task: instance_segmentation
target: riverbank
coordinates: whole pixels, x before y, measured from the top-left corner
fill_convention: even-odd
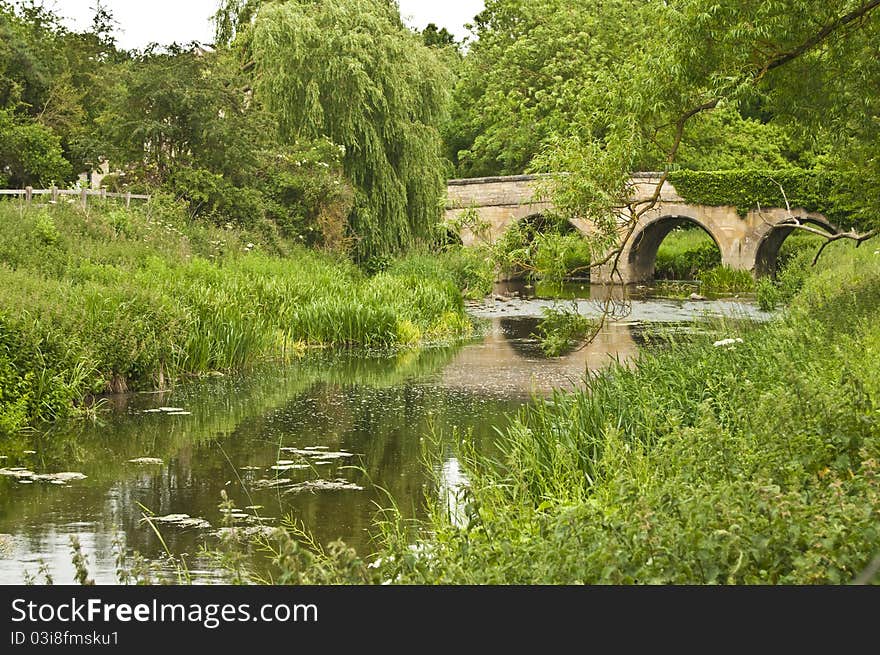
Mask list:
[[[523,410],[499,436],[500,460],[483,459],[462,446],[468,489],[455,503],[433,504],[432,519],[422,525],[419,545],[413,550],[405,530],[384,523],[385,546],[373,568],[362,568],[362,579],[374,582],[476,584],[594,583],[847,583],[859,576],[880,549],[880,412],[880,256],[872,248],[838,248],[828,253],[780,319],[764,325],[720,324],[715,334],[641,354],[633,366],[616,366],[588,378],[582,391],[558,394]],[[348,569],[328,578],[352,580],[350,559]],[[309,558],[289,558],[283,566],[298,566]]]
[[[23,427],[68,416],[90,396],[107,392],[166,387],[181,376],[245,368],[261,359],[294,357],[312,347],[357,348],[390,348],[446,341],[468,335],[473,327],[465,312],[460,285],[469,283],[466,261],[438,258],[432,266],[395,261],[385,271],[369,276],[341,256],[319,253],[285,241],[276,236],[190,222],[181,207],[166,200],[128,211],[112,204],[82,210],[72,205],[22,207],[13,203],[0,204],[4,238],[0,246],[0,434],[15,432]]]

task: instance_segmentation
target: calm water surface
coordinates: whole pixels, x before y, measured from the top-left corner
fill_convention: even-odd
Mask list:
[[[639,350],[647,322],[684,322],[707,312],[755,316],[753,307],[730,302],[703,303],[644,301],[625,320],[608,325],[592,345],[557,359],[544,358],[533,335],[543,301],[491,302],[471,310],[484,321],[485,335],[466,345],[386,356],[346,355],[311,357],[290,365],[266,366],[243,376],[214,377],[177,386],[171,393],[116,396],[97,423],[56,425],[49,433],[25,435],[0,445],[0,467],[26,469],[35,473],[80,472],[88,478],[61,485],[0,476],[0,584],[19,584],[45,564],[58,584],[74,581],[68,538],[76,534],[89,557],[90,573],[98,583],[115,583],[115,550],[137,551],[150,558],[161,558],[164,548],[143,518],[146,512],[159,516],[184,514],[207,521],[211,527],[161,528],[168,548],[177,555],[184,553],[191,571],[199,583],[221,580],[198,550],[224,522],[219,503],[223,489],[242,511],[238,524],[255,526],[258,516],[272,526],[285,516],[301,522],[323,543],[341,538],[364,554],[370,550],[371,524],[378,506],[387,506],[389,493],[406,517],[424,517],[426,497],[442,503],[466,482],[453,448],[444,447],[434,476],[427,475],[422,458],[425,435],[439,434],[441,444],[452,444],[457,437],[471,439],[479,451],[491,452],[496,432],[519,407],[555,388],[576,386],[585,370],[605,366],[612,358],[629,359]],[[317,480],[343,483],[350,488],[294,491],[298,484]],[[177,415],[155,410],[164,407],[185,410]],[[130,463],[139,458],[153,458],[156,463]],[[291,482],[271,487],[279,477]]]

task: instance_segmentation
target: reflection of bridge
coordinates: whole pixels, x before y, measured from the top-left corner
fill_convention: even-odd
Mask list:
[[[750,271],[757,275],[773,272],[781,244],[794,228],[774,227],[791,219],[788,210],[777,208],[762,208],[762,212],[750,211],[742,218],[734,206],[713,206],[689,204],[680,197],[671,183],[667,182],[662,187],[660,202],[641,218],[635,232],[622,253],[619,266],[620,278],[613,281],[628,283],[649,281],[653,278],[655,261],[659,245],[672,229],[685,223],[694,223],[708,233],[720,249],[722,264],[734,269]],[[461,237],[464,245],[472,245],[481,240],[494,243],[509,226],[519,220],[539,216],[553,208],[551,203],[534,201],[536,176],[503,177],[450,180],[448,187],[446,217],[449,222],[462,218],[466,211],[476,211],[483,226],[476,234],[470,226],[463,228]],[[633,201],[647,200],[653,193],[659,180],[658,174],[635,174],[632,181],[635,190]],[[834,229],[822,215],[793,208],[792,212],[804,222],[810,222],[830,230]],[[599,283],[610,282],[610,270],[605,267],[593,271],[593,281]],[[587,235],[593,231],[592,223],[585,220],[573,220],[571,225]]]
[[[536,331],[538,319],[516,319],[493,318],[491,329],[483,341],[463,348],[450,363],[443,368],[441,383],[445,387],[472,390],[484,390],[490,394],[527,397],[532,393],[543,395],[557,388],[571,388],[582,383],[584,373],[606,367],[616,356],[622,361],[630,360],[636,353],[638,347],[630,325],[619,323],[609,323],[590,344],[561,357],[549,358],[543,356],[537,343],[529,338],[530,333]]]

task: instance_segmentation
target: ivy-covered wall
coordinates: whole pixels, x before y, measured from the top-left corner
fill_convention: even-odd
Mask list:
[[[680,170],[671,172],[669,178],[679,194],[689,203],[714,206],[729,205],[736,206],[739,213],[744,216],[748,211],[759,207],[786,207],[786,199],[792,209],[798,208],[821,213],[834,223],[845,222],[847,210],[835,201],[837,182],[834,176],[826,172],[793,168],[782,170],[743,170],[709,171]]]

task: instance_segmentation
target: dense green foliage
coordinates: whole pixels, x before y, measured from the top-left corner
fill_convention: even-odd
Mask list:
[[[490,248],[493,261],[503,274],[510,276],[523,275],[556,284],[567,278],[587,276],[592,255],[590,244],[570,223],[548,214],[531,220],[527,219],[514,222]]]
[[[45,188],[55,184],[63,183],[70,175],[71,167],[63,155],[59,137],[48,128],[36,123],[32,123],[16,120],[10,112],[0,109],[0,186],[12,185],[14,189],[28,186]]]
[[[658,249],[655,265],[655,279],[688,280],[696,279],[700,271],[708,270],[721,265],[721,254],[713,239],[702,229],[694,227],[685,229],[681,228],[672,231],[663,241]]]
[[[412,251],[404,258],[393,260],[385,270],[392,275],[404,275],[412,278],[445,279],[461,290],[464,297],[471,300],[480,300],[491,293],[495,276],[493,261],[487,252],[477,248],[452,247],[439,253]]]
[[[428,266],[399,262],[386,272],[368,278],[354,266],[279,240],[267,241],[257,233],[191,223],[180,205],[158,199],[143,209],[130,212],[110,206],[84,212],[67,205],[22,210],[12,204],[0,204],[4,235],[0,249],[0,426],[4,433],[36,421],[68,415],[88,394],[165,385],[181,375],[245,367],[262,358],[292,356],[311,346],[388,347],[446,340],[470,333],[471,323],[465,316],[459,283],[474,284],[465,262],[447,268],[435,261]]]
[[[835,202],[839,186],[836,176],[824,171],[791,168],[775,171],[745,169],[718,171],[679,170],[671,172],[669,178],[678,193],[689,203],[717,206],[724,205],[736,206],[740,214],[763,207],[787,207],[821,213],[834,223],[846,220],[851,213],[850,208],[838,206]]]
[[[594,327],[594,321],[580,314],[576,301],[572,301],[570,306],[560,305],[542,308],[542,318],[537,327],[542,350],[546,356],[557,357],[567,353],[582,343]]]
[[[651,66],[649,49],[665,38],[664,12],[669,9],[655,2],[616,0],[576,4],[559,0],[489,0],[474,22],[475,38],[464,60],[454,92],[452,118],[446,130],[447,154],[462,177],[526,172],[544,147],[557,148],[557,136],[582,140],[603,139],[611,127],[629,129],[625,113],[654,89],[641,87],[641,79],[630,85],[631,68],[639,64]],[[747,167],[777,168],[810,162],[809,145],[771,121],[772,117],[757,102],[737,108],[729,106],[699,120],[688,131],[688,139],[678,161],[682,166],[712,170]],[[597,121],[616,89],[626,84],[629,97],[620,99],[617,126]],[[648,151],[634,159],[629,170],[657,170],[664,158]],[[555,172],[574,169],[538,164],[542,170]]]
[[[322,138],[289,146],[281,142],[274,119],[244,93],[250,81],[227,52],[209,53],[172,47],[166,51],[150,51],[136,55],[119,68],[117,86],[105,113],[100,118],[108,156],[115,162],[126,162],[123,170],[104,179],[104,185],[113,190],[132,189],[143,192],[161,186],[188,202],[190,216],[209,222],[278,230],[287,237],[298,237],[308,245],[317,245],[344,253],[348,250],[347,220],[352,204],[352,191],[341,170],[340,149]]]
[[[110,34],[109,16],[101,10],[96,11],[91,28],[83,33],[68,31],[57,16],[37,2],[22,2],[16,7],[4,0],[0,5],[0,183],[14,186],[59,184],[64,185],[74,173],[97,161],[94,147],[97,116],[101,113],[107,96],[110,68],[125,57],[117,51]]]
[[[462,177],[523,173],[545,137],[552,131],[574,121],[578,114],[590,109],[574,101],[584,89],[602,83],[602,62],[614,57],[625,45],[621,33],[610,39],[612,29],[620,29],[625,35],[627,22],[623,18],[625,2],[577,3],[552,0],[538,3],[525,0],[487,0],[484,11],[476,17],[474,27],[477,38],[465,57],[456,86],[452,118],[446,130],[448,155],[457,166],[457,174]]]
[[[112,172],[102,183],[108,190],[165,191],[187,200],[191,216],[219,225],[228,223],[271,231],[363,260],[394,254],[414,244],[433,242],[445,172],[439,129],[448,110],[449,68],[461,59],[448,31],[435,27],[417,35],[403,26],[396,5],[382,0],[355,0],[222,3],[217,18],[219,47],[154,45],[141,52],[119,51],[113,39],[113,17],[99,2],[91,27],[79,33],[66,28],[60,16],[40,3],[24,0],[14,3],[0,2],[0,184],[17,187],[73,184],[76,174],[100,170],[107,162]]]

